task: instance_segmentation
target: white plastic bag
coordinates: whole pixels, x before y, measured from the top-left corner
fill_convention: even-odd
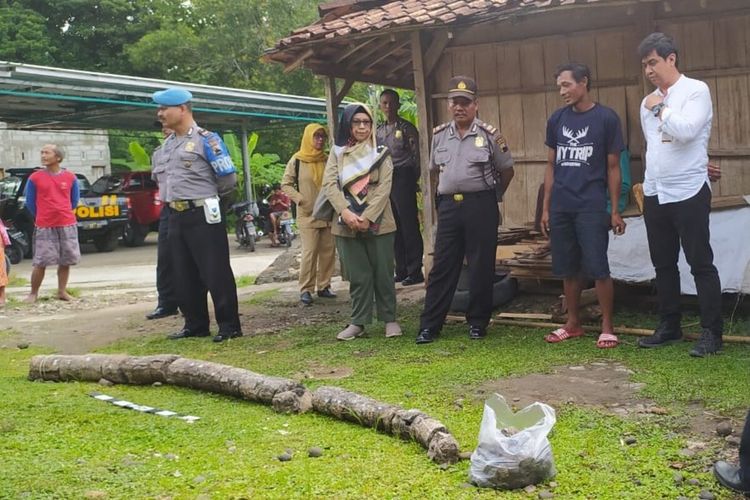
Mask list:
[[[542,482],[553,477],[556,473],[551,447],[547,437],[556,421],[555,410],[548,405],[538,402],[533,403],[517,413],[513,412],[501,395],[495,394],[486,401],[479,436],[479,443],[471,457],[471,464],[469,474],[471,482],[477,486],[501,489],[515,489]]]

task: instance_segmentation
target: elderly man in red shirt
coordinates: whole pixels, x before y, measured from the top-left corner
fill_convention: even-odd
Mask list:
[[[31,277],[31,291],[26,300],[28,302],[36,302],[47,266],[57,265],[58,286],[57,298],[66,301],[74,299],[66,290],[71,265],[77,264],[81,258],[77,232],[77,222],[73,211],[79,202],[79,186],[76,176],[71,172],[61,168],[60,164],[65,156],[62,150],[54,144],[47,144],[41,148],[41,163],[45,168],[35,172],[29,177],[25,190],[26,206],[35,218],[33,269]]]

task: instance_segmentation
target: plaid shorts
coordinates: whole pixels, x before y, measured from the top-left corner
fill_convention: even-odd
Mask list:
[[[69,266],[77,264],[80,260],[80,249],[78,241],[77,225],[70,225],[70,226],[46,228],[36,227],[34,232],[33,239],[34,248],[32,265],[36,267],[43,267],[55,265]]]

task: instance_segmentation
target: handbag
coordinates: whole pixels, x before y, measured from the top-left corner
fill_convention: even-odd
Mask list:
[[[329,222],[333,220],[335,212],[334,213],[334,208],[326,196],[324,190],[321,189],[313,205],[312,216],[314,219]]]

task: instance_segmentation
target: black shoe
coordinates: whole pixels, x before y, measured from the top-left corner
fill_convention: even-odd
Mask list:
[[[750,492],[750,484],[745,484],[740,476],[740,471],[739,467],[730,464],[724,461],[719,461],[714,464],[713,471],[718,482],[722,485],[737,492],[743,493],[747,496]]]
[[[708,329],[703,329],[699,338],[694,348],[688,353],[693,357],[704,357],[710,355],[717,354],[721,352],[723,345],[723,341],[721,335],[715,335]]]
[[[162,306],[157,306],[152,312],[146,315],[146,319],[150,320],[163,318],[169,316],[176,315],[179,313],[177,308],[166,308]]]
[[[473,340],[478,340],[484,338],[486,335],[486,328],[478,325],[469,325],[469,338]]]
[[[178,332],[168,335],[166,339],[173,340],[194,337],[207,337],[210,333],[207,331],[201,331],[195,332],[190,330],[185,327]]]
[[[646,348],[652,348],[661,347],[681,341],[683,338],[683,332],[679,326],[672,326],[662,321],[651,336],[639,339],[638,343],[639,347]]]
[[[300,296],[300,300],[304,305],[308,306],[312,304],[313,303],[313,299],[311,293],[307,291],[303,292],[302,292]]]
[[[233,331],[229,332],[220,332],[215,336],[214,336],[212,340],[217,343],[234,338],[242,337],[243,333],[240,331]]]
[[[317,296],[323,298],[336,298],[336,294],[329,288],[331,287],[326,287],[326,288],[317,292]]]
[[[403,281],[406,277],[407,276],[395,275],[394,277],[394,281],[395,283],[399,283]]]
[[[425,328],[420,330],[416,338],[416,344],[423,344],[432,343],[436,339],[438,334],[434,332],[428,328]]]
[[[418,284],[424,282],[424,277],[421,271],[412,275],[408,276],[401,282],[403,286],[408,286]]]

